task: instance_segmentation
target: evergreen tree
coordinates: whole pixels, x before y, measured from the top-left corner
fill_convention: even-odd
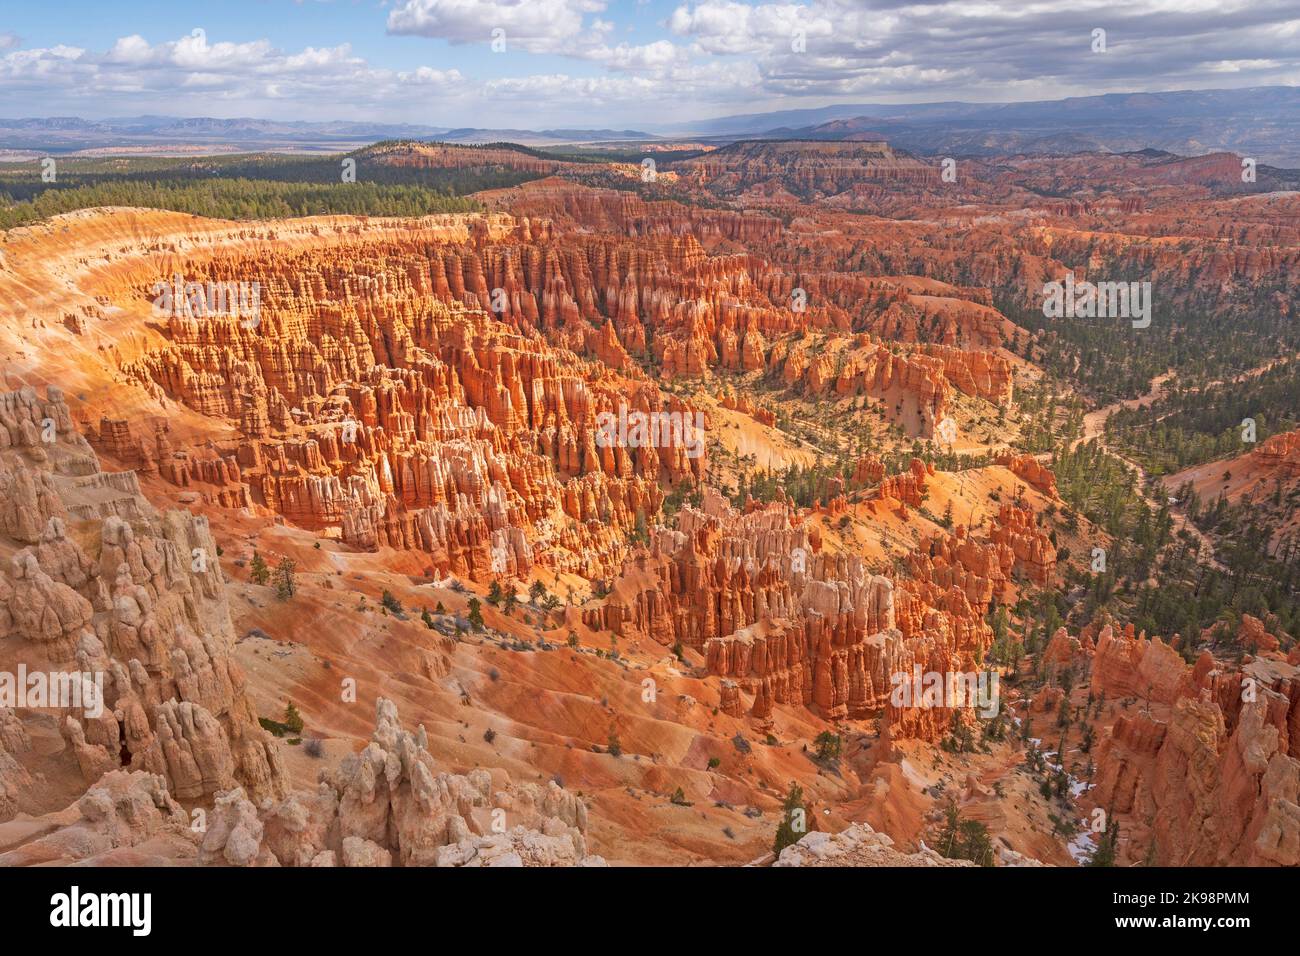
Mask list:
[[[782,816],[775,835],[773,850],[779,856],[783,849],[797,842],[807,831],[807,810],[803,801],[802,788],[793,782],[783,804]]]
[[[1091,867],[1111,867],[1115,865],[1119,833],[1118,821],[1111,817],[1104,832],[1089,857],[1085,865]]]
[[[283,600],[292,597],[296,591],[296,582],[295,578],[296,564],[291,558],[283,557],[275,569],[275,585],[277,596]]]
[[[282,723],[288,731],[296,735],[301,734],[304,728],[304,721],[295,705],[291,701],[287,703],[284,717]]]
[[[255,551],[250,564],[250,580],[257,585],[265,585],[269,581],[271,572],[265,561],[261,556],[260,553]]]
[[[474,631],[481,632],[484,628],[484,622],[481,611],[481,602],[476,598],[471,598],[468,602],[467,606],[468,610],[467,617],[470,624]]]

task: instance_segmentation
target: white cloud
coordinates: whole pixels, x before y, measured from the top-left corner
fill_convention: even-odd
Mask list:
[[[445,44],[478,44],[472,66],[421,65],[387,69],[362,59],[347,43],[282,50],[264,38],[230,40],[198,32],[154,44],[134,32],[97,51],[59,44],[24,50],[18,37],[0,32],[0,108],[9,113],[166,113],[376,119],[446,125],[613,125],[628,127],[718,114],[842,102],[1049,98],[1114,91],[1295,83],[1300,67],[1294,0],[887,0],[804,0],[742,3],[737,0],[679,0],[658,25],[662,35],[646,35],[646,13],[628,19],[626,0],[395,0],[386,17],[388,33],[431,38],[431,55]],[[537,55],[564,57],[582,66],[569,72],[535,66]],[[504,29],[509,57],[488,54],[493,28]],[[1109,53],[1091,53],[1091,31],[1107,29]]]
[[[491,42],[495,28],[504,30],[508,48],[515,47],[531,52],[568,53],[588,29],[602,32],[600,24],[584,26],[585,15],[602,12],[606,5],[600,0],[405,0],[388,15],[387,26],[390,33],[444,39],[457,43]]]
[[[151,44],[138,34],[119,38],[103,54],[68,46],[19,50],[0,55],[0,100],[30,101],[32,90],[39,90],[46,113],[79,109],[79,105],[111,102],[116,113],[133,109],[207,116],[214,101],[226,104],[221,111],[228,113],[242,103],[250,115],[261,115],[263,99],[297,103],[289,119],[308,114],[324,119],[363,109],[370,116],[416,100],[432,91],[450,99],[471,91],[460,71],[420,67],[406,72],[372,68],[345,43],[336,47],[308,47],[292,52],[281,51],[265,40],[246,42],[211,42],[201,30],[179,39]]]
[[[756,6],[725,0],[708,0],[693,6],[684,5],[676,8],[668,21],[669,30],[678,35],[693,37],[702,51],[717,54],[736,54],[774,52],[780,49],[789,51],[794,38],[827,37],[833,34],[833,21],[816,8],[797,4],[761,4]]]
[[[802,3],[741,3],[734,0],[702,0],[678,5],[666,21],[667,28],[701,54],[748,58],[762,74],[762,92],[773,98],[832,98],[855,96],[1000,99],[1038,83],[1044,90],[1080,94],[1146,88],[1166,89],[1202,85],[1212,76],[1230,73],[1259,84],[1284,82],[1300,61],[1300,52],[1279,58],[1279,37],[1294,32],[1294,0],[1068,0],[1027,0],[1021,4],[984,0],[886,1],[868,6],[858,0],[808,0]],[[1111,52],[1103,57],[1090,52],[1091,30],[1106,28]],[[1190,43],[1202,62],[1186,55]],[[803,45],[791,43],[801,30]]]

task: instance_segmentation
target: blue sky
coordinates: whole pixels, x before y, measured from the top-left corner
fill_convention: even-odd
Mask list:
[[[332,0],[169,0],[6,3],[0,13],[0,116],[77,115],[90,118],[154,113],[193,116],[374,120],[456,126],[665,128],[677,121],[759,110],[812,107],[844,102],[1003,101],[1140,90],[1239,87],[1300,83],[1300,10],[1293,0],[952,0],[809,0],[771,3],[730,0]],[[505,50],[491,51],[492,30],[504,30]],[[1106,30],[1106,49],[1096,50],[1096,30]]]

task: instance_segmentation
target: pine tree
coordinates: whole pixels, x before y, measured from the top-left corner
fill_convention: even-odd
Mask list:
[[[296,562],[287,557],[283,557],[277,566],[275,572],[275,584],[277,595],[281,600],[291,598],[296,593],[296,583],[295,578]]]
[[[938,852],[946,858],[970,860],[983,867],[994,867],[994,858],[993,847],[986,828],[981,822],[973,820],[962,820],[956,805],[949,805],[946,809],[945,825],[938,839]]]
[[[774,852],[779,856],[783,849],[799,841],[807,830],[807,811],[803,801],[802,788],[793,782],[783,804],[782,817],[774,838]]]
[[[839,736],[829,731],[822,731],[815,740],[817,751],[817,760],[824,762],[838,760],[841,754],[842,742]]]
[[[288,731],[296,735],[301,734],[304,728],[304,721],[296,707],[292,702],[288,702],[282,723]]]
[[[1111,818],[1104,833],[1088,859],[1085,865],[1091,867],[1113,867],[1115,863],[1119,831],[1118,821]]]
[[[255,551],[250,564],[250,579],[254,584],[261,585],[266,585],[270,577],[270,570],[265,561],[258,552]]]

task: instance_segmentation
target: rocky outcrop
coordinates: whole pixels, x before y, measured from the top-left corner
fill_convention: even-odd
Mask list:
[[[677,167],[683,177],[716,192],[731,195],[772,180],[779,181],[784,189],[795,195],[808,198],[820,194],[838,194],[858,184],[889,184],[905,182],[938,186],[940,182],[940,168],[924,164],[905,154],[898,154],[885,142],[824,141],[813,143],[802,141],[743,141],[728,145],[682,163]]]
[[[1104,693],[1109,697],[1131,697],[1146,701],[1169,704],[1191,692],[1189,669],[1178,653],[1158,637],[1147,640],[1145,634],[1137,635],[1130,623],[1118,635],[1109,624],[1099,632],[1091,674],[1091,688],[1095,695]]]
[[[877,832],[865,823],[857,823],[835,834],[817,831],[807,833],[797,842],[783,849],[773,866],[782,867],[967,867],[976,865],[968,860],[948,859],[923,844],[920,850],[914,853],[906,853],[896,849],[893,839],[886,834]]]
[[[1274,470],[1280,475],[1287,478],[1300,477],[1300,430],[1275,434],[1266,439],[1252,454],[1261,466]]]
[[[922,354],[939,358],[943,363],[943,374],[957,389],[966,394],[986,399],[999,407],[1010,407],[1013,396],[1013,377],[1011,364],[1008,360],[989,351],[978,349],[965,349],[943,344],[929,344],[921,347]],[[1000,335],[993,334],[987,337],[994,343],[1000,341]],[[915,303],[918,297],[911,297],[909,301]]]
[[[469,576],[526,575],[534,563],[595,577],[621,556],[624,536],[662,500],[661,486],[704,475],[704,444],[679,429],[649,442],[622,435],[604,441],[600,416],[660,415],[697,425],[694,409],[660,391],[635,368],[628,379],[606,366],[625,367],[624,344],[638,345],[605,320],[598,340],[589,336],[600,313],[593,281],[605,290],[604,270],[635,270],[634,263],[614,257],[594,274],[581,249],[569,250],[559,262],[551,245],[536,244],[525,222],[511,235],[486,227],[461,242],[443,242],[430,232],[425,248],[375,242],[305,254],[276,253],[192,263],[195,281],[260,275],[260,315],[256,326],[178,313],[168,320],[168,343],[125,365],[124,374],[154,394],[236,427],[243,437],[197,449],[173,449],[164,425],[141,427],[105,418],[91,435],[100,452],[133,467],[155,466],[164,479],[226,507],[264,508],[313,531],[333,530],[347,545],[368,550],[385,547],[426,552],[431,573]],[[569,349],[600,355],[603,365],[584,362]]]
[[[993,636],[983,617],[994,594],[1001,594],[1016,559],[1009,547],[973,542],[962,528],[953,537],[924,542],[908,559],[908,578],[898,581],[868,572],[859,556],[816,553],[808,533],[788,506],[778,503],[738,513],[711,489],[706,489],[700,509],[682,508],[675,529],[655,528],[649,548],[630,557],[603,603],[583,611],[586,625],[618,635],[701,649],[710,672],[739,687],[724,684],[722,704],[732,712],[742,709],[738,693],[750,700],[749,715],[761,723],[770,717],[774,703],[809,706],[828,719],[861,718],[889,710],[894,735],[937,739],[951,727],[952,711],[949,707],[893,706],[890,699],[898,674],[910,679],[916,666],[924,672],[972,672]]]
[[[1190,668],[1165,643],[1134,638],[1131,630],[1119,637],[1106,627],[1099,636],[1092,678],[1093,694],[1140,697],[1147,703],[1140,712],[1121,714],[1097,751],[1096,788],[1089,796],[1096,805],[1125,816],[1128,826],[1142,830],[1156,862],[1165,865],[1299,865],[1300,857],[1300,672],[1295,665],[1261,658],[1232,671],[1206,654]],[[1167,718],[1156,715],[1153,704],[1166,708]]]
[[[1051,498],[1059,498],[1054,473],[1036,457],[1030,454],[1013,455],[1009,454],[998,457],[997,463],[1009,469],[1015,476]]]
[[[876,494],[876,500],[900,502],[914,508],[919,508],[923,505],[927,492],[926,478],[934,474],[934,466],[915,458],[910,462],[907,470],[886,478],[881,482]]]
[[[773,411],[756,405],[748,393],[743,392],[738,395],[732,389],[727,389],[718,398],[719,404],[726,409],[738,411],[752,418],[760,424],[771,427],[776,425],[776,416]]]
[[[44,403],[27,393],[0,397],[0,408],[22,408],[56,423],[36,445],[20,440],[0,449],[0,473],[10,477],[26,518],[44,522],[38,534],[20,522],[5,528],[14,547],[20,547],[7,568],[0,568],[0,637],[9,638],[3,669],[13,672],[20,662],[30,669],[85,675],[103,687],[102,709],[84,697],[50,703],[86,783],[97,781],[106,771],[121,768],[157,775],[178,798],[198,798],[240,784],[261,799],[284,794],[284,779],[276,747],[259,726],[244,689],[244,676],[230,654],[234,639],[216,547],[205,519],[186,512],[155,513],[131,478],[102,473],[92,451],[75,429],[59,391],[51,388]],[[79,527],[75,537],[68,528],[74,519]]]
[[[1042,653],[1042,663],[1044,671],[1051,678],[1067,670],[1071,671],[1077,676],[1086,673],[1093,659],[1095,647],[1092,641],[1086,637],[1082,639],[1071,636],[1064,627],[1060,627],[1052,636]]]
[[[1049,537],[1038,524],[1038,517],[1031,509],[1011,504],[1002,504],[990,532],[990,538],[995,544],[1007,547],[1014,554],[1017,567],[1023,569],[1028,578],[1041,587],[1051,582],[1055,573],[1057,552]]]
[[[939,360],[896,352],[872,342],[864,335],[851,341],[837,340],[833,350],[820,347],[815,341],[784,340],[776,344],[769,353],[770,368],[788,385],[815,399],[831,399],[860,394],[880,401],[886,419],[899,422],[909,434],[930,437],[952,402],[952,391]]]
[[[381,697],[376,703],[376,727],[369,744],[359,753],[347,756],[336,771],[324,774],[315,793],[297,792],[260,813],[239,789],[218,795],[213,821],[204,837],[200,862],[245,866],[603,866],[603,860],[586,852],[587,809],[584,803],[552,781],[543,787],[533,783],[512,784],[504,774],[477,768],[464,776],[439,770],[428,750],[423,726],[413,733],[401,729],[395,705]]]
[[[347,756],[335,771],[323,771],[317,791],[295,791],[283,800],[252,801],[242,786],[218,792],[210,810],[198,809],[189,815],[173,798],[162,775],[118,769],[107,773],[79,799],[75,818],[66,811],[10,824],[0,823],[0,866],[82,863],[104,865],[179,863],[230,867],[327,866],[604,866],[604,859],[586,852],[587,808],[581,800],[555,784],[513,784],[503,772],[477,769],[464,776],[438,770],[426,748],[423,727],[413,734],[401,729],[393,703],[379,698],[373,739],[360,753]]]
[[[0,867],[73,864],[103,866],[158,865],[194,860],[199,836],[185,810],[171,798],[163,777],[139,771],[116,770],[106,774],[75,803],[76,814],[68,821],[68,814],[57,814],[31,821],[0,824]]]

